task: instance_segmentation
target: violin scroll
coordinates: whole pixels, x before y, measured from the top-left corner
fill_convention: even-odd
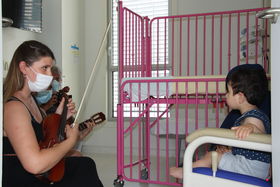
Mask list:
[[[62,96],[63,98],[66,94],[67,96],[67,94],[70,90],[69,86],[66,86],[60,90],[57,92],[56,92],[55,96],[56,94],[58,103],[60,103],[61,99],[62,101]],[[71,95],[68,95],[69,98],[71,98]]]

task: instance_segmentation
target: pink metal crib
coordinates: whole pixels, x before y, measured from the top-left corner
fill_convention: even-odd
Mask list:
[[[180,155],[185,149],[186,144],[184,138],[190,133],[197,129],[207,127],[219,127],[227,111],[225,104],[225,76],[230,69],[237,65],[247,63],[259,63],[268,71],[268,22],[256,19],[255,14],[264,8],[187,15],[160,17],[150,20],[122,6],[121,0],[118,7],[119,17],[119,73],[119,103],[117,107],[117,178],[114,182],[114,186],[123,186],[125,181],[129,181],[177,186],[182,186],[182,182],[169,176],[169,167],[181,164],[182,159]],[[182,141],[184,146],[180,146]]]

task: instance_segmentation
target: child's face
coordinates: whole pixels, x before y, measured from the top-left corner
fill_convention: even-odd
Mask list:
[[[228,88],[228,92],[226,94],[226,99],[227,105],[228,105],[230,109],[238,109],[238,101],[239,97],[238,99],[238,94],[235,94],[234,96],[232,86],[228,84],[227,86]]]

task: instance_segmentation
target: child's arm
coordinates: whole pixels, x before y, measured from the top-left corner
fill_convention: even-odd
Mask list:
[[[248,118],[246,118],[242,125],[235,127],[230,128],[233,130],[236,130],[236,137],[240,139],[242,139],[246,138],[249,134],[254,133],[265,133],[265,129],[262,121],[256,118],[250,117]]]

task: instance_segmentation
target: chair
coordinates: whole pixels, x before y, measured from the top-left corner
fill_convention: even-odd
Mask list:
[[[271,143],[271,135],[263,134],[251,134],[244,140],[238,140],[235,136],[235,132],[231,130],[227,129],[217,128],[204,128],[206,129],[201,129],[194,132],[187,137],[187,142],[189,143],[187,147],[184,155],[183,178],[183,187],[200,187],[204,186],[227,187],[234,187],[239,186],[250,187],[259,186],[272,187],[271,183],[261,179],[254,177],[221,170],[218,170],[214,177],[211,168],[192,168],[193,155],[198,147],[206,143],[211,143],[244,148],[268,152],[271,152],[272,148]]]

